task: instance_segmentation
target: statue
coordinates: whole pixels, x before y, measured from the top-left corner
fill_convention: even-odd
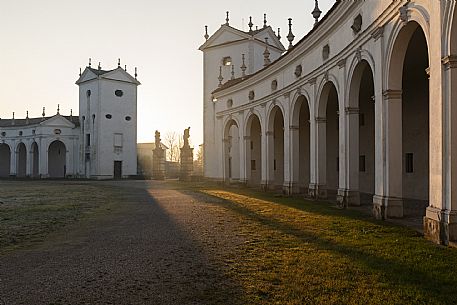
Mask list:
[[[160,136],[160,132],[156,130],[155,133],[155,143],[156,147],[159,147],[161,142]]]
[[[183,141],[184,139],[184,147],[189,147],[190,130],[190,127],[184,130],[184,132]]]

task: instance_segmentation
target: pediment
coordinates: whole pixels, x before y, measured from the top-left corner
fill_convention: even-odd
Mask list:
[[[244,32],[231,27],[227,25],[223,25],[198,49],[202,50],[220,45],[223,45],[232,42],[236,42],[249,39],[251,36]]]
[[[73,128],[76,126],[75,125],[64,117],[59,114],[56,115],[40,123],[41,126],[48,127],[64,127]]]
[[[113,80],[120,81],[134,83],[138,85],[140,84],[138,81],[123,69],[119,67],[119,68],[116,69],[100,76],[102,77],[100,78]]]
[[[93,72],[90,69],[86,68],[83,72],[79,78],[76,82],[76,84],[82,83],[85,82],[92,80],[97,79],[98,76]]]
[[[277,36],[270,26],[268,26],[268,27],[261,31],[255,35],[254,36],[255,39],[264,43],[266,37],[268,40],[269,45],[274,47],[284,52],[286,50],[284,46],[278,38]]]

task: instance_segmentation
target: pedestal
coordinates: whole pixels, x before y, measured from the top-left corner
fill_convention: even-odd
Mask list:
[[[164,180],[165,178],[165,153],[164,149],[160,147],[156,147],[153,151],[152,175],[154,180]]]
[[[309,197],[315,199],[327,199],[327,190],[325,185],[311,184],[309,186],[308,193]]]
[[[345,206],[343,207],[350,206],[360,206],[360,193],[357,191],[350,190],[346,189],[338,189],[337,196],[337,201],[340,206]]]
[[[181,150],[181,161],[180,176],[180,180],[183,181],[190,181],[193,171],[193,148],[187,147],[189,146],[184,146]]]
[[[403,201],[401,198],[389,197],[379,196],[375,195],[373,198],[373,216],[377,219],[384,220],[390,218],[403,218]]]

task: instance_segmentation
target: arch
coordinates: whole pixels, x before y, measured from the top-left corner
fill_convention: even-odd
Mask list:
[[[387,64],[387,89],[384,102],[388,104],[386,118],[387,136],[386,147],[387,155],[386,166],[387,170],[386,175],[388,198],[402,198],[401,202],[391,199],[397,203],[389,203],[390,207],[387,211],[387,217],[400,217],[405,215],[424,216],[429,194],[429,160],[430,148],[429,141],[430,137],[429,100],[429,78],[426,71],[430,66],[428,35],[427,26],[418,21],[412,20],[402,27],[397,27],[393,35],[394,39]],[[418,14],[416,9],[416,19]]]
[[[267,112],[267,116],[266,129],[267,132],[272,132],[274,128],[274,119],[276,115],[277,111],[278,113],[278,110],[283,118],[285,114],[285,111],[282,104],[281,103],[273,102],[272,102]]]
[[[225,181],[237,180],[241,179],[240,178],[240,138],[239,125],[236,119],[229,117],[225,124],[224,131],[224,147]]]
[[[347,160],[347,169],[346,177],[349,190],[353,191],[355,194],[349,198],[349,204],[360,205],[360,198],[363,203],[371,203],[375,190],[375,102],[374,97],[375,91],[374,76],[374,72],[368,61],[361,59],[352,70],[351,77],[349,83],[349,90],[347,102],[347,121],[346,125],[348,130],[347,143],[346,143],[348,151]]]
[[[260,186],[262,177],[262,154],[261,150],[262,134],[262,127],[260,117],[257,113],[251,113],[248,117],[246,121],[246,146],[246,162],[245,162],[247,170],[246,173],[247,184],[250,186]]]
[[[0,177],[8,177],[10,176],[11,158],[11,150],[9,145],[4,143],[0,143]]]
[[[346,89],[347,95],[346,99],[345,107],[353,107],[351,103],[351,92],[352,86],[358,83],[354,83],[354,77],[359,77],[360,72],[364,67],[359,66],[362,64],[367,64],[372,72],[373,80],[375,75],[375,69],[376,65],[374,59],[372,55],[369,51],[365,50],[361,50],[360,57],[354,56],[354,57],[349,68],[349,72],[347,76],[348,81],[346,85]]]
[[[31,146],[31,158],[32,163],[31,168],[31,176],[34,177],[38,177],[39,175],[39,150],[37,142],[34,141]]]
[[[284,182],[284,132],[285,126],[284,113],[282,109],[279,105],[274,105],[269,112],[268,118],[267,133],[267,165],[268,173],[267,178],[269,187],[275,189],[282,189]]]
[[[66,175],[66,153],[67,153],[65,144],[59,140],[55,140],[49,145],[48,150],[48,173],[50,178],[64,178]]]
[[[428,27],[423,24],[428,24],[421,19],[417,19],[409,22],[405,25],[401,23],[397,23],[391,34],[387,58],[388,65],[386,74],[387,78],[386,82],[389,90],[401,90],[401,85],[402,81],[404,61],[409,43],[414,33],[420,28],[425,37],[427,46],[428,58],[430,58],[428,43],[429,37],[426,33],[428,33]]]
[[[292,159],[290,161],[292,164],[291,168],[292,172],[293,181],[297,188],[293,189],[293,192],[306,193],[310,183],[310,155],[311,151],[310,138],[310,113],[309,100],[303,95],[299,95],[294,101],[292,105],[291,122],[291,140],[290,147]]]
[[[27,150],[25,144],[21,142],[17,146],[16,150],[16,154],[17,160],[16,158],[17,177],[25,177],[27,173],[26,174],[27,168]]]
[[[339,93],[338,86],[338,82],[336,78],[332,75],[329,75],[328,78],[324,78],[319,86],[317,102],[318,103],[315,108],[316,109],[317,109],[316,113],[319,118],[325,118],[326,116],[327,106],[327,102],[329,98],[329,95],[333,87],[334,90],[335,88],[336,95],[338,98],[338,91]],[[339,108],[339,100],[338,102],[338,110]]]

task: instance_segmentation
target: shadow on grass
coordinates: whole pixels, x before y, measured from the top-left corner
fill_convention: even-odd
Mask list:
[[[452,250],[437,246],[417,237],[411,230],[394,226],[383,222],[368,220],[366,216],[358,212],[336,210],[328,205],[319,207],[317,202],[303,204],[296,202],[292,199],[274,198],[265,195],[255,196],[256,198],[267,201],[272,204],[278,203],[304,211],[330,217],[334,216],[361,221],[366,221],[377,226],[381,229],[385,227],[390,228],[385,236],[369,245],[356,243],[352,245],[350,239],[345,242],[344,236],[340,238],[341,242],[326,238],[324,234],[317,234],[306,229],[296,227],[288,223],[265,216],[241,205],[235,201],[204,193],[209,196],[224,200],[226,208],[234,212],[242,215],[255,222],[268,227],[283,234],[293,236],[302,243],[312,244],[319,250],[332,252],[348,258],[356,264],[371,272],[381,275],[392,288],[403,289],[413,287],[421,291],[427,297],[434,301],[445,304],[452,304],[457,298],[457,277],[455,277],[457,264],[457,252]],[[236,194],[253,195],[252,192],[241,191]]]

